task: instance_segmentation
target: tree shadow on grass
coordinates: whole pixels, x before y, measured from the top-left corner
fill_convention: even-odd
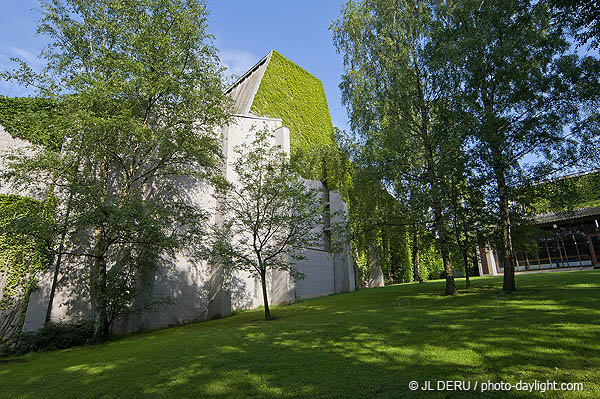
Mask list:
[[[348,398],[545,397],[598,397],[600,386],[599,332],[600,289],[593,285],[600,282],[599,272],[543,280],[522,279],[522,291],[505,296],[497,287],[482,289],[489,281],[475,279],[473,290],[457,297],[438,296],[441,283],[391,287],[386,290],[363,290],[354,294],[338,295],[273,310],[278,320],[263,323],[261,312],[245,312],[233,318],[165,330],[120,340],[95,348],[80,348],[43,355],[32,355],[26,363],[0,365],[1,396],[21,398],[55,397],[210,398]],[[555,392],[545,393],[510,391],[410,391],[409,381],[417,381],[422,386],[428,380],[435,389],[438,381],[531,382],[537,381],[584,382],[584,393]],[[589,285],[576,284],[584,279]]]

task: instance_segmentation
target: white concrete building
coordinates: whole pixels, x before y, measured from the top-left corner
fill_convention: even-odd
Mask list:
[[[181,252],[173,259],[163,260],[156,272],[140,277],[146,291],[137,299],[138,305],[150,303],[159,298],[169,297],[171,303],[158,305],[123,318],[116,323],[115,329],[119,331],[133,331],[162,328],[193,321],[228,316],[232,309],[253,308],[263,304],[260,281],[246,273],[238,272],[226,279],[221,266],[192,260]],[[292,281],[286,272],[273,272],[269,280],[270,302],[274,304],[292,303],[297,300],[356,290],[356,273],[349,243],[340,254],[329,253],[327,239],[330,220],[324,220],[320,228],[323,234],[323,244],[306,250],[306,259],[295,267],[305,275],[305,280]],[[23,331],[33,331],[43,327],[48,311],[52,322],[74,322],[91,318],[88,288],[88,266],[82,258],[66,257],[59,271],[53,303],[49,310],[49,295],[54,273],[53,268],[40,278],[40,289],[32,293],[27,308]],[[253,101],[267,70],[273,52],[271,52],[229,88],[228,93],[234,100],[237,113],[232,123],[224,128],[222,147],[226,165],[224,172],[226,178],[233,178],[231,165],[235,158],[234,147],[249,139],[252,129],[258,130],[266,128],[274,134],[276,144],[289,154],[293,151],[298,131],[291,132],[285,124],[283,118],[257,115],[251,112]],[[324,201],[329,205],[331,219],[347,213],[347,206],[338,193],[328,190],[326,185],[319,181],[307,180],[306,184],[321,189]],[[193,184],[189,187],[192,199],[205,209],[212,209],[213,223],[218,218],[210,188]],[[25,146],[24,141],[12,138],[5,130],[0,129],[0,142],[3,150]],[[285,60],[312,79],[310,83],[321,82],[290,62]],[[284,98],[295,97],[291,91],[288,97],[283,84]],[[290,108],[289,112],[303,112],[303,104],[298,110]],[[0,193],[9,193],[8,187],[0,187]],[[305,120],[309,121],[311,115],[299,115]]]

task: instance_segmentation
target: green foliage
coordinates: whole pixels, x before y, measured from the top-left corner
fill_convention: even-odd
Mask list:
[[[343,5],[340,17],[330,26],[337,50],[344,55],[344,72],[340,86],[343,103],[347,107],[353,131],[358,136],[358,161],[360,167],[371,169],[378,185],[392,196],[394,201],[406,203],[409,208],[418,208],[414,204],[422,205],[420,212],[407,211],[395,215],[395,219],[404,219],[404,223],[424,225],[423,213],[433,214],[433,224],[436,229],[447,275],[447,293],[456,294],[452,275],[446,222],[444,181],[461,147],[461,136],[446,119],[450,102],[442,94],[445,87],[451,85],[453,77],[446,65],[441,66],[431,55],[430,49],[434,44],[434,27],[444,16],[436,11],[437,1],[420,1],[364,0],[360,1],[348,1]]]
[[[24,333],[20,334],[17,340],[13,343],[0,346],[0,357],[19,356],[31,352],[37,352],[50,351],[82,345],[90,342],[93,331],[93,325],[90,321],[78,324],[48,323],[41,329],[34,332]]]
[[[41,202],[30,198],[13,195],[0,195],[0,274],[6,274],[7,278],[3,288],[3,297],[0,303],[0,311],[12,305],[15,299],[22,295],[27,297],[30,292],[37,288],[37,273],[48,268],[52,259],[52,253],[49,246],[53,222],[53,205],[51,201]]]
[[[443,278],[444,270],[443,261],[439,249],[432,242],[428,245],[424,246],[421,251],[420,268],[422,275],[423,280],[432,279]]]
[[[357,278],[360,284],[360,287],[364,287],[369,279],[370,275],[369,262],[369,256],[366,250],[357,249],[355,248],[354,260],[356,267]]]
[[[550,0],[549,3],[554,8],[557,20],[571,27],[574,34],[575,38],[580,46],[587,44],[592,48],[597,49],[600,45],[600,7],[597,1],[579,0]]]
[[[26,85],[35,85],[43,97],[61,98],[60,133],[64,140],[60,153],[47,149],[23,156],[11,164],[11,178],[14,184],[29,187],[52,176],[55,184],[54,195],[66,206],[59,208],[61,224],[66,226],[64,244],[66,252],[89,260],[90,299],[96,325],[96,338],[102,340],[109,334],[112,315],[122,312],[114,308],[131,305],[131,297],[118,293],[134,284],[134,274],[149,265],[156,264],[162,256],[174,256],[176,251],[185,251],[189,257],[198,256],[202,249],[208,215],[189,195],[190,188],[207,182],[208,178],[219,172],[221,149],[216,131],[229,120],[222,73],[211,37],[207,32],[207,4],[202,0],[50,0],[42,2],[38,32],[49,36],[50,44],[41,55],[47,63],[42,74],[36,74],[22,61],[16,71],[3,73],[2,77]],[[106,273],[116,267],[125,274]]]
[[[583,123],[585,104],[581,86],[597,79],[597,74],[588,70],[592,66],[573,53],[563,27],[555,22],[547,2],[508,0],[496,3],[469,0],[455,4],[443,4],[449,7],[448,23],[441,24],[437,51],[441,60],[454,65],[460,85],[448,93],[470,115],[471,123],[458,122],[461,129],[469,132],[469,157],[472,161],[472,167],[483,179],[489,200],[502,234],[499,251],[504,268],[505,291],[514,291],[516,287],[514,276],[515,262],[511,230],[514,225],[510,209],[516,187],[524,181],[535,181],[551,172],[579,162],[579,145],[586,130],[578,127]],[[528,158],[534,160],[530,164],[523,161]]]
[[[405,226],[399,232],[396,239],[393,242],[394,246],[392,246],[392,255],[391,259],[394,266],[393,270],[397,271],[396,272],[394,277],[395,281],[402,282],[409,282],[413,281],[413,266],[411,260],[410,241],[408,236],[408,232]]]
[[[258,115],[282,119],[283,125],[290,129],[290,142],[292,162],[295,168],[305,178],[319,179],[327,183],[330,189],[339,189],[343,184],[344,177],[339,175],[346,169],[347,159],[341,158],[334,136],[334,131],[323,86],[321,81],[274,50],[253,101],[250,111]]]
[[[303,180],[293,171],[285,153],[278,147],[271,144],[274,139],[267,130],[262,130],[248,135],[254,137],[250,143],[245,143],[233,149],[238,156],[233,164],[236,180],[219,187],[216,198],[220,202],[219,213],[223,218],[216,227],[215,242],[215,254],[227,267],[245,271],[260,279],[263,287],[263,297],[265,305],[265,318],[270,319],[266,286],[267,271],[272,270],[286,271],[294,278],[303,278],[302,274],[293,267],[296,262],[304,259],[305,248],[315,247],[322,242],[322,233],[316,229],[322,221],[325,208],[319,199],[321,192],[316,188],[307,188]]]
[[[41,145],[51,150],[59,150],[62,137],[58,124],[60,120],[58,117],[61,113],[61,109],[58,102],[53,100],[42,98],[11,98],[0,95],[0,124],[14,137],[30,141],[35,144]]]
[[[443,281],[399,285],[313,299],[276,309],[280,317],[274,322],[264,322],[261,309],[242,312],[228,318],[134,335],[106,344],[32,355],[0,363],[1,396],[7,398],[39,398],[84,399],[136,397],[174,399],[197,398],[241,398],[254,399],[277,398],[407,398],[461,399],[546,398],[597,398],[600,394],[600,343],[598,339],[598,314],[600,310],[600,271],[578,271],[520,275],[523,293],[502,296],[500,277],[474,278],[468,294],[452,297],[440,296]],[[508,391],[410,391],[409,381],[443,381],[464,379],[484,381],[505,381],[509,383],[555,380],[561,382],[584,382],[583,391],[526,392]]]
[[[386,282],[401,283],[412,281],[412,265],[411,261],[408,234],[405,226],[397,226],[393,228],[385,228],[378,232],[381,237],[381,243],[378,248],[380,252],[379,256],[381,261],[381,268]]]
[[[292,155],[298,151],[309,151],[313,148],[332,144],[333,127],[323,86],[321,81],[274,50],[269,63],[253,101],[250,111],[258,115],[282,119],[284,125],[290,129],[290,143]]]
[[[348,188],[350,227],[352,242],[356,255],[360,281],[365,282],[371,277],[369,267],[373,253],[371,248],[374,244],[377,255],[375,259],[379,262],[386,281],[396,283],[413,281],[412,249],[414,244],[409,229],[409,224],[413,224],[413,220],[406,207],[406,203],[397,200],[388,192],[377,184],[371,170],[352,168],[350,176],[352,180]],[[421,255],[420,269],[424,272],[422,277],[426,279],[430,276],[436,279],[439,275],[438,265],[442,264],[441,255],[433,246],[437,244],[422,222],[416,224],[422,238],[419,243],[419,251]],[[428,273],[427,269],[436,270],[432,275]]]
[[[533,224],[519,221],[518,225],[513,230],[512,238],[515,253],[526,253],[530,256],[536,257],[539,247],[537,239],[544,236],[545,232],[541,229]]]
[[[529,203],[535,214],[561,211],[594,206],[600,206],[600,172],[594,172],[585,175],[562,178],[546,182],[529,187],[522,196],[521,200],[526,203]]]

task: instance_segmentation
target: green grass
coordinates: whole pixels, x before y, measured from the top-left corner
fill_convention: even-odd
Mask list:
[[[230,318],[132,336],[102,345],[29,355],[16,361],[0,363],[0,396],[7,398],[203,398],[334,397],[338,398],[407,397],[600,397],[600,271],[585,271],[521,275],[517,276],[518,292],[506,295],[500,291],[501,278],[478,278],[473,280],[473,288],[456,297],[440,297],[443,281],[400,285],[326,297],[272,310],[276,320],[265,323],[261,310],[240,313]],[[426,381],[451,380],[509,382],[532,381],[584,382],[584,393],[558,392],[532,394],[525,392],[412,392],[407,387],[411,380]]]

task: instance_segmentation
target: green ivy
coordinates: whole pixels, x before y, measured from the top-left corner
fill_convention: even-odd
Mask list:
[[[332,143],[333,127],[323,86],[320,80],[287,59],[274,50],[253,101],[250,111],[258,115],[282,119],[284,125],[290,129],[290,143],[292,152],[302,149],[306,151],[315,145],[324,146]]]
[[[381,267],[386,283],[392,281],[395,283],[412,282],[413,272],[412,274],[413,267],[410,254],[410,242],[406,226],[397,226],[392,228],[388,227],[377,232],[377,240],[381,243],[379,246],[379,256]]]
[[[49,246],[53,222],[53,210],[55,205],[51,199],[44,202],[38,201],[31,198],[14,195],[0,195],[0,273],[7,275],[7,279],[3,288],[4,295],[0,304],[0,311],[11,306],[16,298],[22,295],[27,299],[31,291],[37,289],[37,276],[39,271],[47,269],[52,262],[52,255]]]
[[[58,126],[60,122],[60,107],[57,101],[41,98],[31,98],[27,97],[19,98],[13,98],[0,96],[0,123],[13,137],[23,139],[42,146],[52,150],[58,150],[60,147],[61,139],[60,130]]]
[[[600,173],[596,172],[578,176],[554,180],[533,186],[530,190],[523,194],[524,202],[530,203],[533,210],[537,213],[553,212],[586,207],[600,206]]]
[[[296,170],[305,178],[318,179],[328,184],[331,189],[339,189],[344,178],[339,171],[347,166],[343,164],[348,160],[340,159],[339,152],[334,136],[334,130],[323,86],[321,81],[274,50],[253,101],[250,111],[256,115],[281,119],[284,126],[288,127],[290,131],[291,158]]]
[[[443,278],[444,274],[444,270],[443,261],[439,249],[434,245],[429,245],[421,249],[420,258],[420,269],[423,279],[432,279]]]

